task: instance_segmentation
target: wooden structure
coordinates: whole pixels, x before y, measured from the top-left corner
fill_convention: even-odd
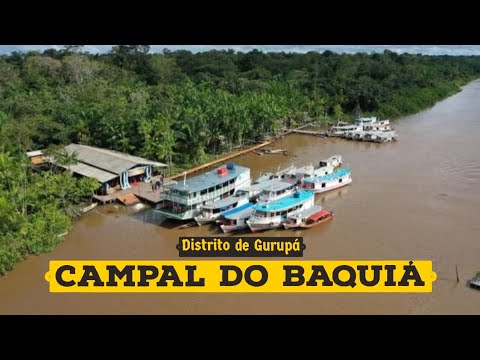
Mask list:
[[[119,197],[117,194],[117,199],[123,204],[127,206],[130,206],[136,204],[140,202],[140,199],[132,193],[127,193]]]
[[[139,157],[107,149],[103,149],[85,145],[71,144],[65,147],[65,151],[70,155],[74,155],[76,160],[75,164],[70,165],[56,164],[58,166],[80,176],[88,177],[97,179],[102,185],[103,193],[108,194],[108,190],[113,187],[118,187],[122,189],[130,188],[134,184],[139,181],[150,182],[153,174],[153,167],[165,167],[168,165]]]
[[[182,177],[189,174],[194,173],[207,168],[218,164],[223,163],[231,159],[239,156],[253,151],[268,145],[274,141],[266,141],[261,143],[240,151],[233,154],[228,155],[221,158],[201,165],[188,170],[183,173],[179,174],[169,177],[169,179],[174,179]]]
[[[32,165],[40,165],[46,163],[48,160],[46,156],[44,154],[42,150],[35,150],[37,151],[33,151],[27,152],[27,156],[28,156],[30,160]]]

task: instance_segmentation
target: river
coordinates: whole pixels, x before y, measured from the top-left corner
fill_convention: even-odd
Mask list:
[[[250,167],[254,177],[267,170],[274,170],[291,164],[306,165],[335,154],[343,155],[344,166],[352,170],[353,183],[347,187],[317,196],[315,202],[335,211],[335,220],[295,234],[303,237],[307,247],[304,258],[314,260],[432,260],[437,277],[431,293],[384,294],[340,293],[231,294],[160,294],[73,294],[49,293],[44,276],[50,260],[155,259],[178,259],[178,252],[175,248],[179,236],[205,236],[220,235],[212,228],[203,226],[180,230],[170,222],[159,224],[160,219],[150,211],[143,211],[112,205],[99,206],[75,222],[72,230],[53,252],[31,257],[20,263],[9,273],[0,279],[0,314],[480,314],[480,292],[466,287],[466,282],[480,270],[480,188],[480,81],[474,81],[463,88],[462,92],[440,102],[428,110],[393,121],[400,141],[383,144],[366,143],[301,135],[290,135],[278,141],[273,147],[286,149],[295,156],[247,154],[233,160],[238,164]],[[284,236],[293,232],[267,231],[263,236]],[[456,265],[459,271],[460,283],[456,281]]]

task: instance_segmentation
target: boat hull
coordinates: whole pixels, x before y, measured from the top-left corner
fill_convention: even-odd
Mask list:
[[[247,222],[249,229],[250,227],[251,232],[258,232],[267,230],[272,229],[274,229],[282,227],[282,222],[259,223],[257,222],[253,223],[248,221]]]
[[[339,183],[330,187],[309,189],[304,189],[306,190],[313,191],[315,194],[322,193],[337,189],[345,186],[350,184],[352,181],[351,177],[350,179],[346,179],[341,183]]]
[[[195,222],[200,226],[210,223],[214,223],[218,218],[219,217],[204,218],[206,217],[195,216],[197,217],[194,217]]]
[[[248,229],[248,225],[247,224],[237,225],[231,225],[222,224],[220,227],[224,233],[229,233]]]

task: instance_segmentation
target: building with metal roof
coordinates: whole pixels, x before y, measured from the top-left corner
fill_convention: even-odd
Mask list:
[[[72,165],[63,165],[57,162],[57,166],[68,170],[78,175],[97,179],[105,188],[109,188],[110,186],[119,184],[122,189],[130,187],[130,179],[133,178],[149,182],[153,173],[153,167],[166,167],[166,164],[127,154],[115,151],[85,145],[71,144],[65,147],[65,150],[68,155],[74,155],[77,162]]]

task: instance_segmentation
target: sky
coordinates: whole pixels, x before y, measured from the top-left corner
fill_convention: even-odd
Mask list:
[[[480,45],[151,45],[151,52],[161,52],[165,48],[172,50],[188,50],[195,53],[215,49],[221,50],[232,49],[236,51],[247,52],[256,49],[266,52],[290,52],[305,53],[309,51],[316,51],[321,52],[328,50],[339,53],[351,53],[364,52],[369,53],[378,52],[382,52],[387,49],[399,53],[419,53],[427,55],[480,55]],[[51,48],[62,49],[64,45],[0,45],[0,54],[8,54],[14,51],[24,52],[33,50],[42,51]],[[93,54],[100,53],[104,53],[110,51],[112,45],[85,45],[84,50]]]

